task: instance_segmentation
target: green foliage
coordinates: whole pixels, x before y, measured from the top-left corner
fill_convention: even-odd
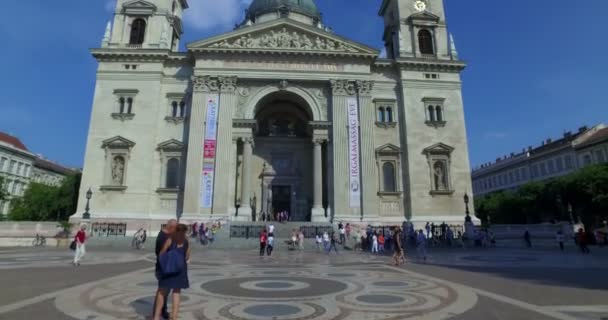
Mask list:
[[[608,164],[587,167],[569,175],[551,180],[545,183],[533,182],[525,185],[515,191],[504,191],[491,194],[476,200],[476,213],[485,222],[490,215],[492,223],[520,224],[527,223],[537,223],[557,220],[566,221],[570,219],[570,215],[568,211],[568,203],[572,206],[574,218],[580,216],[586,223],[595,224],[601,219],[605,219],[608,214]]]
[[[54,187],[36,183],[31,183],[22,198],[16,198],[11,201],[11,207],[8,216],[9,220],[22,221],[66,221],[76,210],[80,180],[80,174],[66,177],[59,187]]]
[[[0,201],[6,200],[8,197],[8,195],[5,188],[5,179],[2,177],[0,177]]]

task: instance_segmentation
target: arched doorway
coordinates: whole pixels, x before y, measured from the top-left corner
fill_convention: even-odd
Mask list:
[[[311,174],[313,167],[311,131],[308,124],[313,118],[310,108],[304,99],[295,93],[284,91],[279,91],[267,95],[258,102],[255,109],[255,117],[256,123],[254,156],[261,165],[260,170],[256,172],[258,181],[259,191],[261,197],[256,216],[261,220],[267,219],[274,220],[278,218],[277,213],[285,212],[291,221],[310,221],[311,210],[313,203],[313,178]]]

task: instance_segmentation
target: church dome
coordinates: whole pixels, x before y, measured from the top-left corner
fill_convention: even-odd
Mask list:
[[[253,21],[257,17],[269,13],[277,12],[283,9],[292,12],[302,14],[320,22],[321,18],[321,14],[313,0],[254,0],[247,11],[247,18]]]

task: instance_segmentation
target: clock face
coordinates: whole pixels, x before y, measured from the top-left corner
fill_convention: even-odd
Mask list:
[[[414,5],[416,10],[421,11],[422,11],[426,10],[427,4],[426,6],[426,2],[421,0],[417,0]]]

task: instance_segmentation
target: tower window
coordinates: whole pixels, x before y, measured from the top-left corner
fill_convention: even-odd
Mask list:
[[[393,112],[391,107],[387,107],[386,110],[386,121],[392,123],[393,121]]]
[[[423,54],[434,55],[433,37],[430,31],[426,29],[423,29],[418,32],[419,48],[421,53]]]
[[[385,122],[385,109],[383,107],[379,107],[377,112],[378,114],[378,122]]]
[[[129,43],[133,45],[139,45],[143,44],[145,35],[146,27],[146,22],[144,19],[138,18],[133,21],[131,28],[130,41]]]
[[[128,114],[132,114],[133,98],[129,97],[128,99],[127,97],[127,112]]]
[[[394,192],[396,191],[395,174],[395,167],[393,163],[389,162],[385,162],[382,167],[383,175],[383,191],[388,192]]]
[[[178,103],[175,101],[173,101],[171,106],[172,112],[171,110],[171,115],[173,118],[177,117],[178,111]]]
[[[436,117],[438,122],[442,122],[443,120],[443,112],[441,106],[440,107],[439,105],[435,107],[436,111]]]
[[[431,122],[435,122],[436,120],[435,114],[435,110],[434,106],[429,105],[428,108],[428,121]]]
[[[122,114],[124,113],[125,109],[125,98],[121,97],[119,100],[119,113]]]
[[[184,118],[185,116],[185,108],[186,106],[185,101],[181,101],[179,105],[179,116],[180,118]]]
[[[165,187],[168,188],[178,188],[179,186],[178,178],[179,170],[179,160],[175,158],[172,158],[167,161],[166,174],[166,183]]]

